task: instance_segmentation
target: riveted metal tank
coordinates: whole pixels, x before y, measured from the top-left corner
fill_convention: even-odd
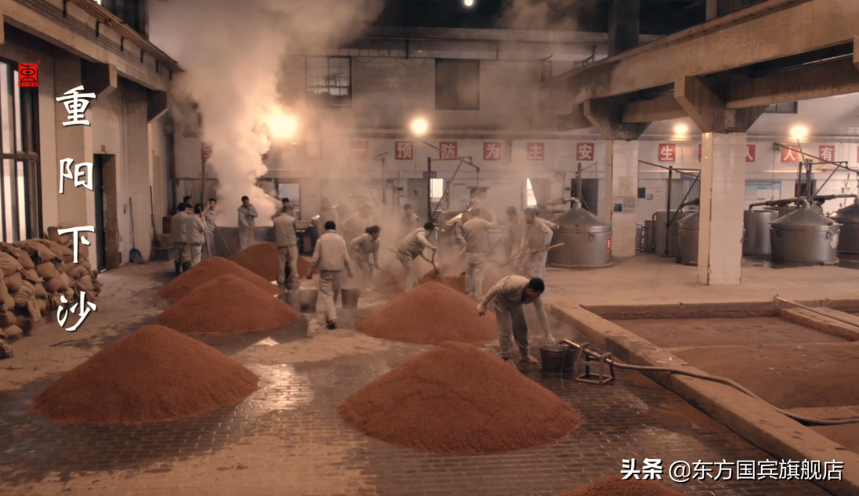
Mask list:
[[[674,220],[669,233],[668,246],[668,256],[672,257],[676,256],[677,238],[679,227],[677,221],[684,217],[681,211],[675,218],[674,215],[679,210],[673,210],[669,218],[667,209],[655,212],[652,217],[653,225],[653,240],[655,253],[660,256],[666,256],[665,252],[666,244],[666,224],[672,217]]]
[[[678,243],[676,260],[680,263],[688,265],[696,265],[698,257],[700,222],[700,213],[696,212],[686,216],[678,222]]]
[[[837,252],[848,254],[859,254],[859,201],[836,212],[829,218],[842,225],[837,246]]]
[[[840,225],[834,221],[810,209],[805,203],[800,209],[771,222],[771,232],[772,258],[774,262],[792,264],[812,265],[833,263],[837,262],[836,249],[839,237]]]
[[[559,226],[552,239],[552,244],[564,243],[564,246],[549,251],[547,259],[548,264],[562,266],[596,266],[609,264],[611,260],[611,248],[612,228],[611,224],[600,219],[588,211],[582,208],[578,202],[574,202],[569,210],[555,217],[552,222]]]
[[[778,210],[765,209],[763,210],[748,210],[744,211],[744,227],[743,254],[749,256],[768,258],[772,256],[772,248],[770,236],[770,231],[771,223],[779,217]]]
[[[215,255],[220,257],[229,258],[241,251],[239,244],[239,239],[238,228],[226,227],[216,227],[214,235],[214,247]],[[254,230],[254,243],[270,242],[274,242],[274,233],[272,227],[256,227]]]

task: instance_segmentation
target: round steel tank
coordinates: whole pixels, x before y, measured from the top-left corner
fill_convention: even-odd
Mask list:
[[[667,221],[670,220],[667,210],[658,211],[652,216],[653,226],[653,236],[654,252],[660,256],[665,256],[666,241],[665,237]],[[678,228],[677,221],[684,217],[682,212],[674,218],[669,235],[668,246],[669,248],[667,256],[673,257],[676,255]],[[678,210],[673,210],[671,216],[672,218]]]
[[[698,257],[700,218],[699,211],[690,215],[688,215],[678,222],[678,240],[677,259],[678,263],[689,265],[696,265]]]
[[[778,218],[780,218],[784,216],[797,211],[799,207],[794,205],[788,205],[790,206],[776,207],[766,207],[764,210],[777,212]]]
[[[564,243],[564,246],[549,251],[547,259],[548,264],[564,266],[596,266],[609,264],[611,260],[611,247],[612,227],[610,223],[601,220],[583,208],[576,201],[571,209],[556,217],[551,221],[559,226],[552,239],[552,244]]]
[[[220,227],[216,227],[214,235],[214,255],[220,257],[229,258],[240,251],[239,244],[238,228]],[[254,243],[269,242],[274,242],[274,235],[272,227],[257,227],[254,231]]]
[[[778,218],[779,214],[776,210],[746,210],[744,213],[744,227],[745,233],[743,243],[743,254],[748,256],[763,257],[769,258],[772,254],[772,249],[770,235],[770,231],[771,223]]]
[[[837,252],[849,254],[859,254],[859,201],[855,203],[839,210],[833,214],[830,218],[841,225],[839,240],[837,246]]]
[[[789,264],[816,265],[816,264],[833,263],[837,262],[836,249],[839,237],[840,225],[834,221],[806,207],[803,207],[794,212],[772,221],[771,230],[772,258],[774,262]]]

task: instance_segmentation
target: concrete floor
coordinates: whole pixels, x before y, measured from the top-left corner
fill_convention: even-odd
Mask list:
[[[225,408],[191,419],[138,426],[59,426],[25,412],[33,395],[116,338],[151,322],[168,305],[153,293],[171,277],[168,263],[126,267],[100,276],[105,285],[97,310],[76,333],[66,333],[54,321],[41,325],[30,336],[13,344],[16,356],[0,362],[0,486],[4,495],[100,494],[155,495],[287,494],[294,495],[550,495],[620,473],[621,458],[662,458],[666,465],[673,461],[767,460],[768,456],[674,395],[637,373],[620,373],[616,385],[601,387],[543,378],[535,366],[521,371],[560,396],[581,412],[586,423],[567,438],[550,446],[507,454],[454,457],[429,454],[387,445],[350,429],[336,416],[335,407],[364,384],[428,347],[378,340],[353,331],[353,323],[383,302],[380,297],[362,297],[360,309],[340,316],[341,330],[325,331],[318,316],[283,330],[234,336],[204,336],[199,339],[242,362],[261,376],[261,390],[234,408]],[[558,305],[769,300],[775,292],[790,298],[849,298],[859,297],[854,271],[838,268],[771,269],[746,267],[743,285],[723,288],[696,285],[696,267],[684,267],[656,257],[639,257],[599,271],[549,271],[547,300]],[[783,495],[826,494],[809,483],[793,481],[710,481],[668,485],[684,493],[704,495]],[[554,321],[556,338],[577,338],[571,330]],[[496,343],[487,343],[486,350],[497,352]]]

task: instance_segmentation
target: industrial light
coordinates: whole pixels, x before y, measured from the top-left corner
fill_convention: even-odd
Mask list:
[[[689,130],[688,126],[684,124],[680,123],[682,124],[677,124],[674,128],[674,133],[677,135],[686,135]]]
[[[276,139],[288,140],[294,137],[296,133],[298,125],[297,120],[294,116],[278,113],[267,122],[268,129],[272,137]]]
[[[809,131],[807,127],[803,126],[795,126],[790,130],[790,134],[792,138],[801,140],[808,137]]]
[[[473,6],[474,2],[474,0],[464,0],[464,4],[466,7],[470,7]]]
[[[411,131],[417,136],[422,136],[427,132],[428,128],[428,122],[422,118],[418,118],[413,121],[411,125]]]

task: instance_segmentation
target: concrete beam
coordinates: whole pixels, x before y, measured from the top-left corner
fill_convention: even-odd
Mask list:
[[[853,59],[845,59],[812,66],[807,68],[750,79],[728,85],[726,100],[728,109],[738,109],[756,106],[767,106],[772,104],[825,97],[859,92],[859,71],[856,64],[857,53],[854,53]]]
[[[146,89],[147,99],[147,121],[150,122],[166,112],[168,105],[167,92],[150,90]]]
[[[624,106],[622,120],[623,123],[646,123],[687,117],[687,113],[675,98],[668,97],[642,101],[632,102]]]
[[[624,105],[621,101],[605,99],[607,100],[586,100],[584,103],[584,114],[588,121],[603,135],[606,140],[621,140],[625,141],[638,140],[650,123],[624,123],[622,120]]]
[[[592,127],[591,120],[590,122],[584,113],[583,105],[578,105],[572,113],[558,116],[558,122],[557,131],[568,131],[582,129],[586,129]]]
[[[767,109],[766,105],[757,107],[727,110],[723,95],[724,88],[710,87],[697,77],[689,76],[678,80],[675,84],[675,98],[702,133],[745,133],[763,113]]]
[[[859,23],[859,3],[852,0],[768,0],[759,4],[674,34],[635,49],[559,75],[543,84],[543,93],[556,106],[571,106],[589,99],[603,98],[623,95],[671,84],[683,77],[712,75],[772,60],[776,60],[854,41]]]
[[[84,88],[88,92],[93,92],[98,96],[105,96],[109,94],[118,87],[118,75],[116,66],[113,64],[106,64],[91,62],[81,59],[81,78]]]

